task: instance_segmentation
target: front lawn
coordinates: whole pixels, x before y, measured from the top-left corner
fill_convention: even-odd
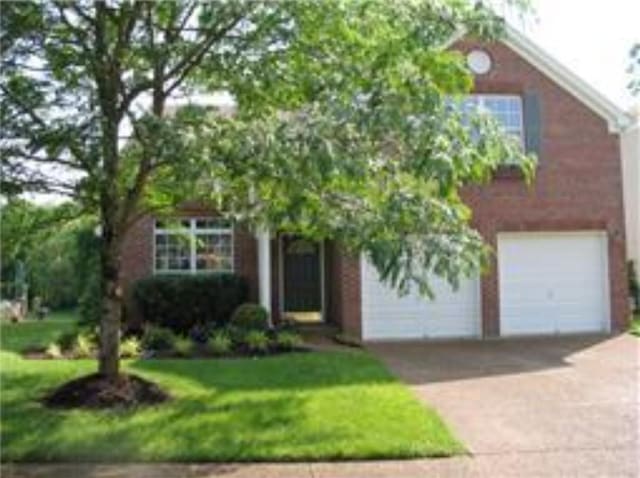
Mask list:
[[[29,345],[43,345],[54,339],[56,332],[72,326],[68,321],[50,321],[2,325],[2,350],[0,356],[2,387],[2,461],[261,461],[399,458],[451,455],[465,451],[434,411],[427,409],[373,357],[361,351],[299,353],[259,359],[193,360],[141,360],[124,362],[128,371],[156,381],[175,397],[169,404],[132,411],[55,411],[44,408],[37,401],[46,391],[72,378],[95,371],[94,360],[25,360],[15,352]]]
[[[34,320],[28,320],[18,324],[13,324],[5,322],[1,322],[0,335],[1,333],[1,350],[6,351],[19,352],[30,346],[37,345],[45,346],[52,342],[63,333],[71,331],[76,327],[77,320],[73,312],[57,312],[52,314],[42,321]]]

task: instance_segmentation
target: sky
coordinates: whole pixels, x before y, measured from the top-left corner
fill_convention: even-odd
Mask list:
[[[634,42],[640,42],[640,0],[530,0],[536,12],[522,23],[515,20],[511,22],[551,55],[618,105],[626,110],[639,103],[640,98],[632,98],[626,87],[631,77],[626,71],[629,64],[629,52]]]

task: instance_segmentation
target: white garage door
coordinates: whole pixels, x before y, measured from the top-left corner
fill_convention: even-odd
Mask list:
[[[543,334],[606,331],[609,323],[607,251],[606,234],[598,232],[570,233],[511,233],[498,235],[498,259],[500,294],[500,326],[502,335]]]
[[[380,282],[377,270],[363,259],[362,264],[362,304],[363,336],[365,340],[438,338],[455,337],[471,337],[480,335],[480,301],[479,280],[467,280],[462,283],[458,291],[454,291],[446,281],[435,278],[432,284],[436,298],[432,301],[416,292],[400,297],[396,291]]]

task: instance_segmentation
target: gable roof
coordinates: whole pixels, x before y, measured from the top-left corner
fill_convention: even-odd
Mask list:
[[[565,89],[593,111],[603,118],[607,120],[610,132],[617,133],[627,128],[632,122],[630,116],[622,109],[566,67],[535,43],[528,37],[510,25],[506,24],[505,36],[499,40],[556,83]],[[465,36],[466,32],[462,31],[455,35],[447,44],[448,47]]]

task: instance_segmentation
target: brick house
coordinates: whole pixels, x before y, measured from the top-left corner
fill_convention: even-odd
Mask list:
[[[629,119],[616,107],[521,34],[510,29],[502,42],[483,44],[461,36],[448,46],[463,52],[475,76],[475,89],[468,102],[491,112],[528,149],[539,153],[535,182],[528,187],[519,173],[508,167],[497,171],[490,185],[467,188],[462,195],[473,211],[473,224],[495,251],[490,269],[454,291],[445,282],[435,280],[435,301],[415,295],[401,297],[379,281],[378,275],[364,257],[348,257],[335,242],[312,243],[298,238],[261,231],[254,233],[188,206],[180,212],[185,229],[200,240],[186,247],[176,244],[170,231],[151,217],[142,218],[131,230],[125,241],[123,282],[128,285],[138,278],[157,272],[196,272],[210,269],[200,252],[214,252],[219,260],[212,268],[237,272],[249,279],[251,299],[266,307],[276,321],[287,313],[299,320],[335,323],[347,334],[361,340],[480,337],[587,332],[608,332],[623,329],[628,319],[627,286],[625,274],[625,230],[619,137]]]
[[[623,166],[624,192],[624,198],[626,222],[627,258],[635,264],[636,279],[640,282],[640,103],[630,113],[633,122],[626,128],[621,138],[621,145]]]

